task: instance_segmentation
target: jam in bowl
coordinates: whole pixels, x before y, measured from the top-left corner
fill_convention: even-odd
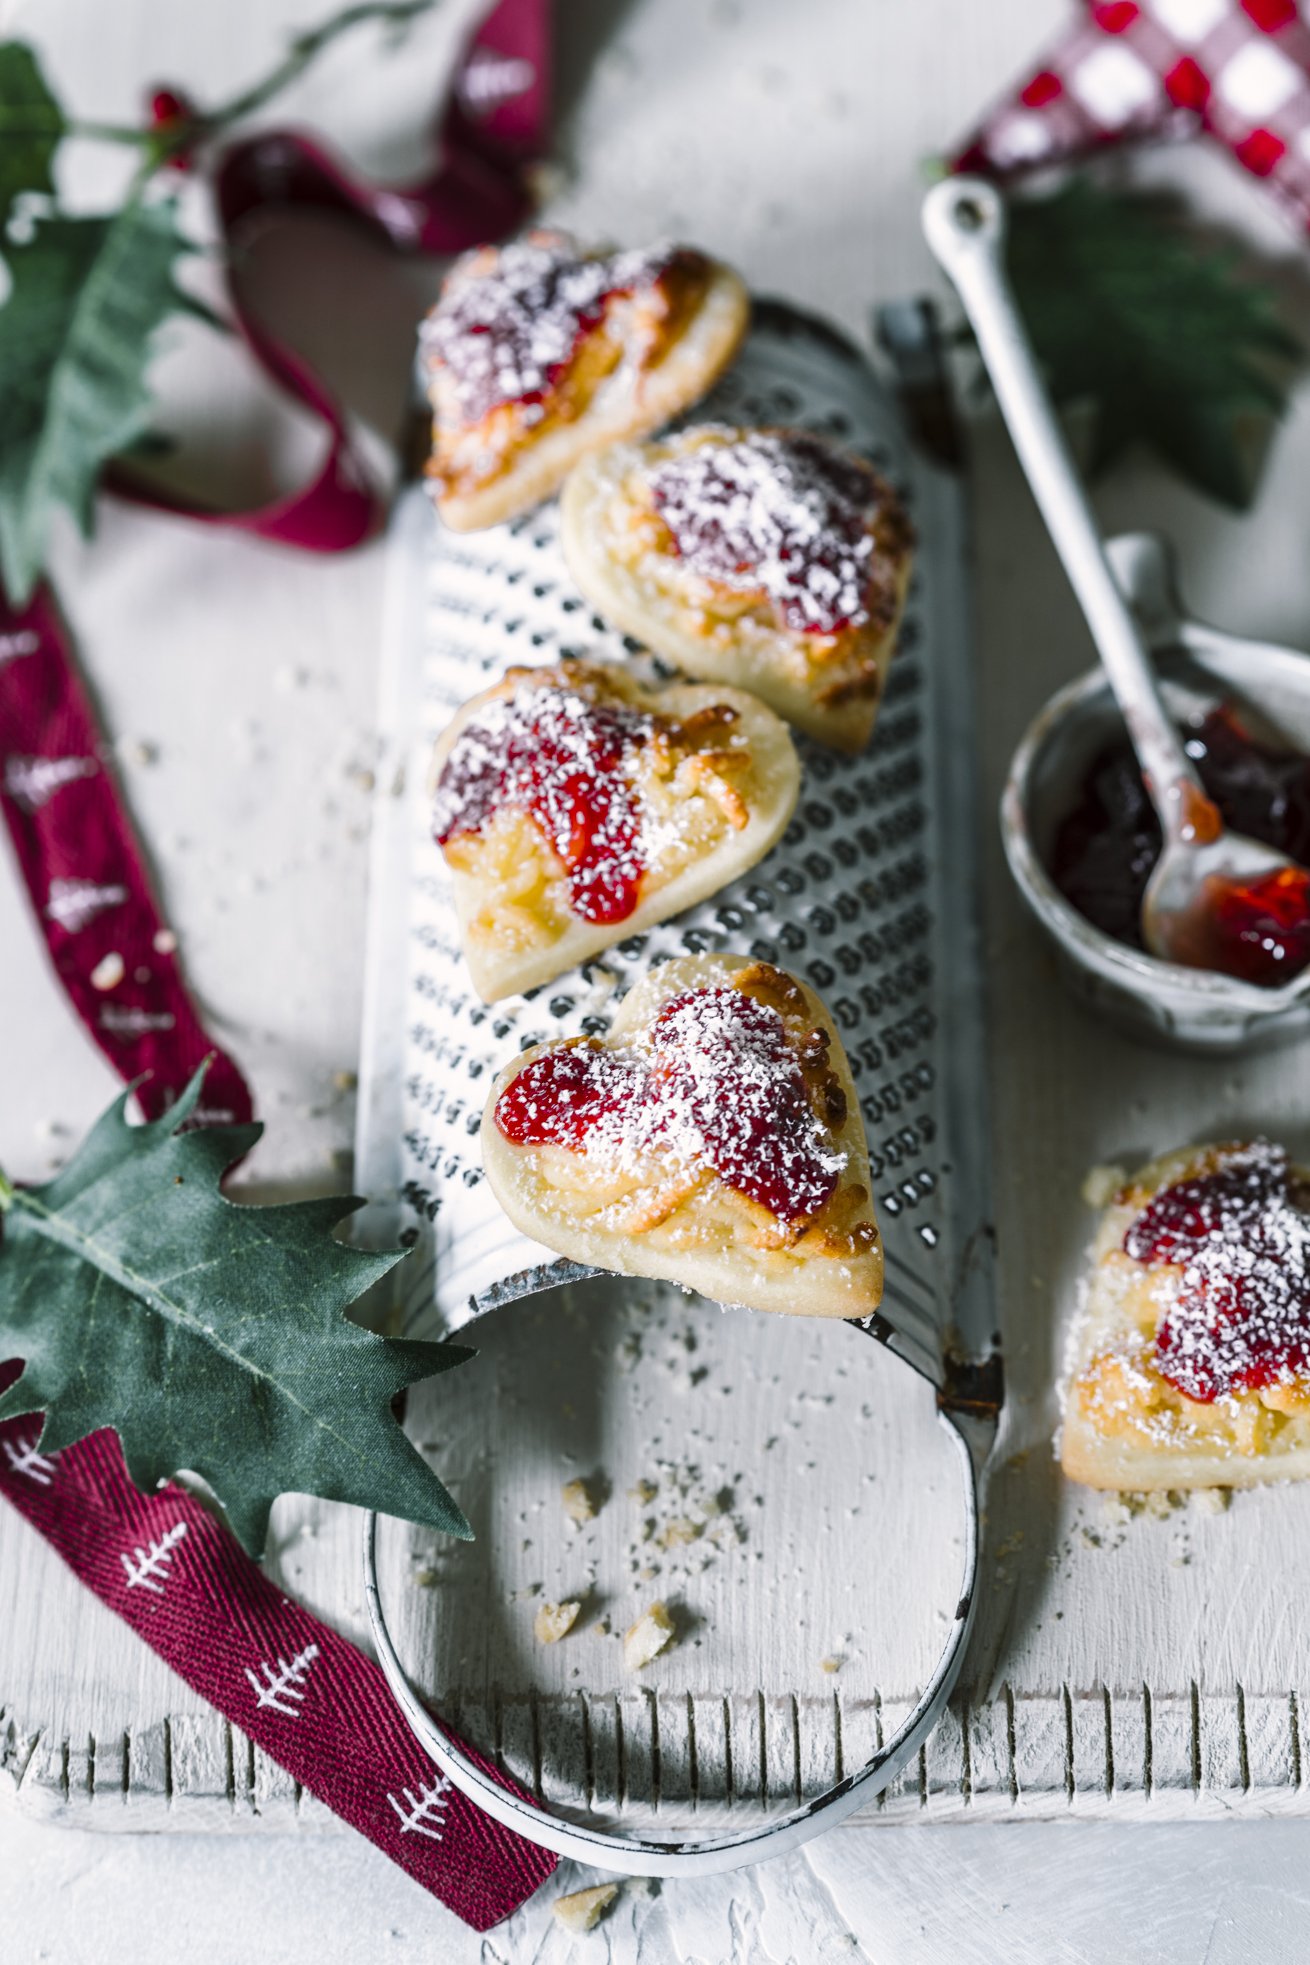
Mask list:
[[[1179,730],[1207,797],[1229,831],[1268,844],[1296,864],[1245,883],[1212,875],[1205,880],[1199,902],[1194,963],[1266,987],[1279,988],[1310,966],[1310,756],[1258,738],[1231,703],[1208,707]],[[1085,770],[1076,803],[1060,824],[1051,847],[1049,869],[1060,892],[1089,922],[1118,941],[1144,951],[1141,915],[1143,899],[1163,843],[1160,825],[1126,733],[1097,752]]]
[[[1229,1053],[1310,1027],[1310,931],[1305,886],[1295,874],[1283,893],[1217,893],[1212,917],[1220,932],[1208,967],[1183,967],[1146,954],[1140,935],[1140,900],[1159,850],[1160,834],[1108,684],[1097,669],[1058,693],[1035,718],[1015,754],[1002,801],[1002,835],[1009,863],[1022,897],[1055,943],[1063,976],[1088,1004],[1125,1029],[1194,1050]],[[1310,658],[1290,650],[1240,642],[1189,625],[1189,645],[1154,650],[1167,705],[1185,734],[1203,780],[1230,829],[1267,842],[1310,867]]]

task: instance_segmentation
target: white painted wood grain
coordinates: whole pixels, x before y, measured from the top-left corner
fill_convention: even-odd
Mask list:
[[[601,1880],[569,1863],[517,1915],[484,1939],[468,1930],[361,1838],[121,1837],[111,1853],[91,1834],[24,1821],[8,1825],[0,1900],[0,1955],[24,1961],[45,1956],[61,1965],[102,1965],[106,1956],[129,1956],[141,1965],[212,1965],[320,1965],[323,1960],[413,1956],[447,1965],[624,1965],[936,1965],[959,1959],[981,1965],[1236,1965],[1300,1959],[1307,1922],[1306,1829],[1304,1822],[1130,1825],[980,1824],[967,1833],[924,1834],[911,1828],[849,1827],[741,1877],[700,1879],[656,1888],[625,1884],[605,1922],[583,1943],[566,1936],[550,1913],[554,1897]]]
[[[1052,1371],[1087,1226],[1076,1195],[1086,1166],[1215,1132],[1261,1126],[1307,1146],[1305,1053],[1224,1066],[1158,1055],[1100,1030],[1065,1001],[1011,891],[985,817],[1001,1301],[1011,1386],[977,1649],[953,1719],[875,1810],[879,1823],[1022,1816],[1265,1814],[1304,1810],[1301,1731],[1309,1678],[1300,1612],[1310,1581],[1304,1492],[1239,1496],[1229,1513],[1112,1524],[1100,1503],[1062,1489],[1050,1461]],[[56,573],[111,731],[159,746],[157,762],[123,767],[201,998],[254,1077],[273,1130],[253,1169],[268,1184],[341,1182],[351,1103],[333,1080],[354,1062],[380,570],[376,549],[336,563],[303,561],[145,514],[106,508],[95,547],[60,538]],[[576,168],[556,211],[588,232],[641,236],[683,228],[736,260],[757,287],[799,295],[860,332],[869,303],[928,281],[916,223],[917,169],[1066,15],[1055,0],[861,9],[815,0],[800,37],[785,0],[639,0],[604,33],[597,8],[577,8],[578,33],[601,43],[589,92],[566,137]],[[61,1822],[131,1827],[308,1828],[328,1819],[115,1623],[15,1516],[0,1513],[0,1794]],[[896,1725],[914,1692],[913,1646],[862,1652],[832,1683],[796,1678],[796,1706],[761,1703],[747,1651],[761,1608],[727,1590],[703,1634],[704,1680],[688,1684],[674,1655],[654,1672],[662,1792],[689,1788],[694,1726],[700,1806],[806,1789],[840,1747],[848,1766]],[[979,736],[991,798],[1017,734],[1041,698],[1088,660],[1087,640],[1000,432],[978,428],[977,585],[983,660]],[[1303,395],[1277,447],[1258,518],[1235,521],[1141,464],[1120,472],[1099,499],[1107,525],[1163,523],[1180,539],[1188,598],[1229,625],[1310,643],[1301,489],[1310,454],[1310,400]],[[23,20],[76,100],[107,115],[129,113],[144,78],[161,75],[215,95],[261,64],[285,23],[316,11],[287,0],[209,10],[121,0],[109,35],[86,0],[46,0]],[[16,1177],[40,1177],[110,1094],[112,1082],[53,989],[6,859],[0,886],[6,1027],[23,1031],[5,1055],[0,1161]],[[595,1796],[650,1795],[652,1700],[590,1669],[575,1682],[567,1643],[528,1696],[487,1699],[471,1666],[455,1689],[469,1731],[497,1727],[505,1760],[562,1796],[586,1737]],[[416,285],[364,248],[313,238],[336,272],[332,308],[316,303],[307,242],[283,235],[259,273],[363,416],[384,430],[399,411]],[[254,436],[271,437],[282,468],[304,459],[307,441],[221,351],[192,339],[170,359],[169,380],[219,495],[240,493]],[[461,3],[408,57],[373,70],[348,50],[298,93],[297,114],[342,128],[361,162],[402,167],[430,56],[469,8]],[[354,1516],[289,1500],[276,1511],[274,1571],[288,1588],[353,1635],[362,1630]],[[769,1615],[793,1615],[817,1531],[842,1531],[846,1464],[840,1451],[770,1519]],[[1146,168],[1184,177],[1206,204],[1287,248],[1239,174],[1196,152]],[[529,1499],[554,1493],[565,1445],[545,1409],[522,1420]],[[539,1540],[543,1585],[565,1572],[559,1525]],[[442,1604],[472,1659],[474,1613],[443,1591]],[[436,1592],[423,1592],[413,1642],[435,1644]],[[855,1628],[865,1637],[884,1609],[871,1579]],[[844,1636],[805,1636],[807,1669]],[[498,1643],[522,1642],[501,1601]],[[484,1478],[473,1453],[460,1463],[471,1490]]]

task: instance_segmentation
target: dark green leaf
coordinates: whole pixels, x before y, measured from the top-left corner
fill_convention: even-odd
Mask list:
[[[1017,295],[1055,400],[1090,404],[1095,418],[1092,469],[1104,469],[1132,443],[1142,442],[1211,497],[1242,509],[1255,489],[1242,440],[1248,426],[1280,417],[1286,407],[1288,373],[1305,351],[1278,318],[1271,291],[1243,271],[1233,251],[1202,246],[1172,203],[1155,195],[1112,193],[1079,176],[1051,197],[1013,200],[1010,209],[1009,264]]]
[[[7,252],[13,290],[0,311],[0,577],[18,605],[28,598],[42,567],[51,517],[63,505],[89,533],[96,482],[107,459],[132,445],[150,422],[152,406],[145,378],[154,334],[166,316],[189,305],[174,283],[174,263],[187,248],[172,201],[131,203],[115,217],[47,217],[38,223],[31,238]]]
[[[44,1411],[42,1446],[53,1452],[106,1425],[117,1429],[132,1480],[146,1492],[180,1469],[200,1474],[219,1495],[245,1548],[260,1553],[273,1499],[283,1491],[305,1492],[378,1509],[467,1539],[471,1532],[459,1509],[392,1417],[391,1402],[403,1389],[472,1355],[453,1345],[382,1339],[345,1320],[344,1309],[401,1260],[400,1253],[369,1254],[336,1242],[330,1230],[361,1203],[340,1198],[275,1207],[237,1207],[218,1191],[224,1170],[258,1138],[259,1126],[177,1130],[195,1106],[204,1072],[199,1072],[167,1117],[142,1127],[126,1123],[126,1093],[105,1113],[65,1170],[41,1188],[4,1188],[3,1241],[0,1245],[0,1357],[24,1359],[24,1373],[0,1400],[0,1418]]]
[[[178,447],[176,440],[167,432],[149,427],[121,453],[124,460],[154,460],[170,457],[176,454]]]
[[[47,87],[32,49],[21,42],[0,43],[0,235],[2,235],[15,199],[25,191],[52,194],[51,160],[66,126],[59,105]]]

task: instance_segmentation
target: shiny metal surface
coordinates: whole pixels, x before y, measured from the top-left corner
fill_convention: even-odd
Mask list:
[[[364,1592],[380,1661],[408,1721],[437,1764],[487,1811],[550,1848],[632,1875],[695,1875],[741,1867],[798,1845],[877,1795],[918,1751],[943,1711],[962,1664],[977,1605],[982,1476],[1000,1408],[1001,1378],[992,1278],[986,1071],[979,950],[975,748],[962,486],[910,446],[900,408],[851,343],[795,309],[763,302],[746,350],[703,413],[746,422],[799,422],[832,432],[868,453],[905,492],[919,536],[919,568],[878,729],[868,755],[850,760],[805,744],[806,789],[789,835],[758,870],[690,913],[612,951],[580,975],[489,1010],[470,996],[422,796],[425,751],[452,708],[510,660],[546,660],[578,642],[616,658],[623,646],[578,610],[559,556],[551,508],[494,533],[453,539],[421,528],[422,512],[398,514],[415,539],[424,587],[392,600],[404,634],[423,641],[395,710],[416,733],[407,764],[412,808],[406,831],[380,850],[374,878],[388,905],[375,919],[368,1120],[360,1148],[375,1190],[397,1195],[396,1213],[371,1225],[416,1242],[416,1258],[402,1271],[407,1329],[460,1329],[481,1314],[599,1272],[559,1260],[509,1227],[482,1179],[474,1135],[479,1092],[515,1046],[607,1027],[615,999],[652,961],[691,949],[721,947],[778,961],[806,976],[834,1010],[861,1097],[888,1260],[883,1310],[860,1327],[931,1383],[956,1456],[964,1503],[962,1568],[940,1656],[905,1721],[868,1761],[789,1814],[706,1835],[663,1838],[614,1834],[543,1812],[492,1780],[433,1717],[402,1669],[379,1591],[374,1517],[364,1523]],[[934,365],[899,334],[897,363],[939,392]]]

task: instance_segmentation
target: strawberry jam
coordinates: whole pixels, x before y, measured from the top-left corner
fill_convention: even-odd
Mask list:
[[[870,525],[887,492],[869,466],[809,433],[754,431],[728,442],[701,444],[657,466],[649,479],[654,503],[682,560],[696,575],[738,591],[764,591],[785,626],[793,632],[835,635],[868,619],[875,541]]]
[[[481,830],[502,805],[527,813],[566,870],[571,910],[581,919],[608,924],[626,919],[637,906],[644,867],[641,823],[631,779],[631,759],[654,730],[654,719],[624,706],[594,701],[570,688],[520,686],[511,697],[493,700],[465,726],[443,766],[436,790],[433,826],[438,845]]]
[[[663,1006],[642,1049],[583,1044],[545,1053],[525,1066],[500,1095],[494,1112],[502,1135],[519,1145],[552,1144],[595,1154],[602,1163],[635,1170],[652,1153],[673,1164],[678,1173],[691,1176],[707,1165],[729,1186],[789,1225],[819,1214],[833,1195],[844,1157],[830,1148],[779,1012],[732,987],[711,986],[683,992]]]
[[[1130,947],[1143,948],[1140,914],[1143,895],[1162,846],[1161,830],[1130,747],[1125,739],[1101,750],[1085,775],[1078,804],[1058,828],[1050,874],[1067,900],[1097,928]],[[1230,830],[1267,843],[1302,865],[1310,866],[1310,757],[1277,750],[1252,739],[1230,706],[1219,706],[1181,734],[1207,793]],[[1209,910],[1209,966],[1259,984],[1281,985],[1310,962],[1310,874],[1270,876],[1249,886],[1216,882]]]
[[[422,331],[423,348],[449,373],[463,423],[474,426],[503,404],[518,403],[537,410],[568,367],[584,337],[601,325],[610,301],[664,281],[675,267],[703,276],[704,258],[686,248],[583,257],[563,234],[539,233],[482,256],[486,266],[459,264]]]
[[[1310,965],[1310,871],[1291,865],[1245,883],[1213,876],[1204,883],[1202,896],[1209,960],[1203,965],[1263,987],[1279,987]]]
[[[790,1221],[818,1214],[836,1187],[837,1169],[812,1108],[805,1082],[778,1011],[735,989],[720,987],[686,991],[663,1007],[652,1032],[651,1090],[658,1104],[670,1101],[677,1123],[703,1142],[703,1151],[722,1180],[781,1220]]]
[[[586,1043],[542,1055],[523,1069],[501,1093],[496,1106],[496,1124],[505,1137],[519,1144],[551,1144],[583,1152],[592,1133],[607,1122],[622,1122],[643,1091],[640,1075],[624,1058],[598,1045]]]
[[[1164,1377],[1189,1398],[1202,1402],[1282,1382],[1310,1370],[1310,1219],[1283,1150],[1260,1140],[1229,1155],[1217,1170],[1176,1184],[1158,1193],[1126,1231],[1123,1248],[1137,1262],[1182,1265],[1179,1292],[1156,1333],[1156,1365]]]

